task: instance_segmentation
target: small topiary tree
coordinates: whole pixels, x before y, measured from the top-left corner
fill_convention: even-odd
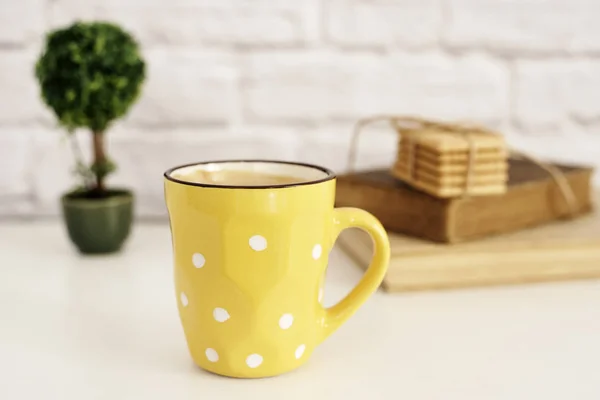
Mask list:
[[[145,76],[145,62],[140,53],[138,45],[132,36],[116,25],[104,22],[82,23],[78,22],[65,28],[54,30],[47,35],[44,51],[36,63],[35,74],[41,88],[41,94],[44,101],[52,110],[60,123],[71,134],[78,128],[86,128],[91,131],[93,138],[93,163],[87,167],[79,158],[77,170],[84,180],[84,185],[90,197],[104,197],[108,195],[104,181],[109,174],[114,171],[115,166],[106,153],[104,136],[111,123],[126,114],[134,102],[138,99]]]

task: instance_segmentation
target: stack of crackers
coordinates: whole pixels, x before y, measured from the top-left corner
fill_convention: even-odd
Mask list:
[[[502,194],[506,192],[508,177],[508,153],[503,136],[485,132],[450,132],[428,127],[421,130],[399,131],[400,135],[398,155],[391,171],[393,176],[420,190],[437,197],[446,198],[466,195],[473,196]]]

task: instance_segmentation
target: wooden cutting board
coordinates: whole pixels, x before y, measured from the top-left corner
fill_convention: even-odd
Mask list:
[[[390,264],[382,285],[385,291],[395,292],[528,283],[593,278],[600,278],[600,212],[595,212],[572,221],[559,221],[544,226],[470,242],[455,244],[436,243],[389,232],[391,250]],[[366,268],[372,255],[372,245],[369,236],[361,230],[352,229],[342,232],[338,241],[340,245],[362,268]]]

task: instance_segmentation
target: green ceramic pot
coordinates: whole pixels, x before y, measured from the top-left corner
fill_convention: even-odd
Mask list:
[[[95,197],[88,192],[75,191],[64,194],[61,199],[63,214],[69,237],[81,253],[88,254],[113,253],[119,251],[129,235],[132,226],[134,197],[129,190],[110,190],[101,197]]]

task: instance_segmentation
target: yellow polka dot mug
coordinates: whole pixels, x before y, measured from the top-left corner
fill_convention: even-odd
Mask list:
[[[351,316],[379,286],[385,274],[389,259],[389,241],[384,229],[375,217],[363,210],[354,208],[334,208],[335,190],[335,174],[328,169],[313,165],[275,161],[214,161],[176,167],[165,172],[165,198],[170,221],[174,259],[174,275],[178,309],[185,337],[192,359],[201,368],[224,376],[250,378],[274,376],[290,371],[304,364],[317,346]],[[362,228],[372,236],[375,250],[371,265],[356,287],[336,305],[326,309],[321,305],[322,289],[328,254],[341,230],[351,227]]]

